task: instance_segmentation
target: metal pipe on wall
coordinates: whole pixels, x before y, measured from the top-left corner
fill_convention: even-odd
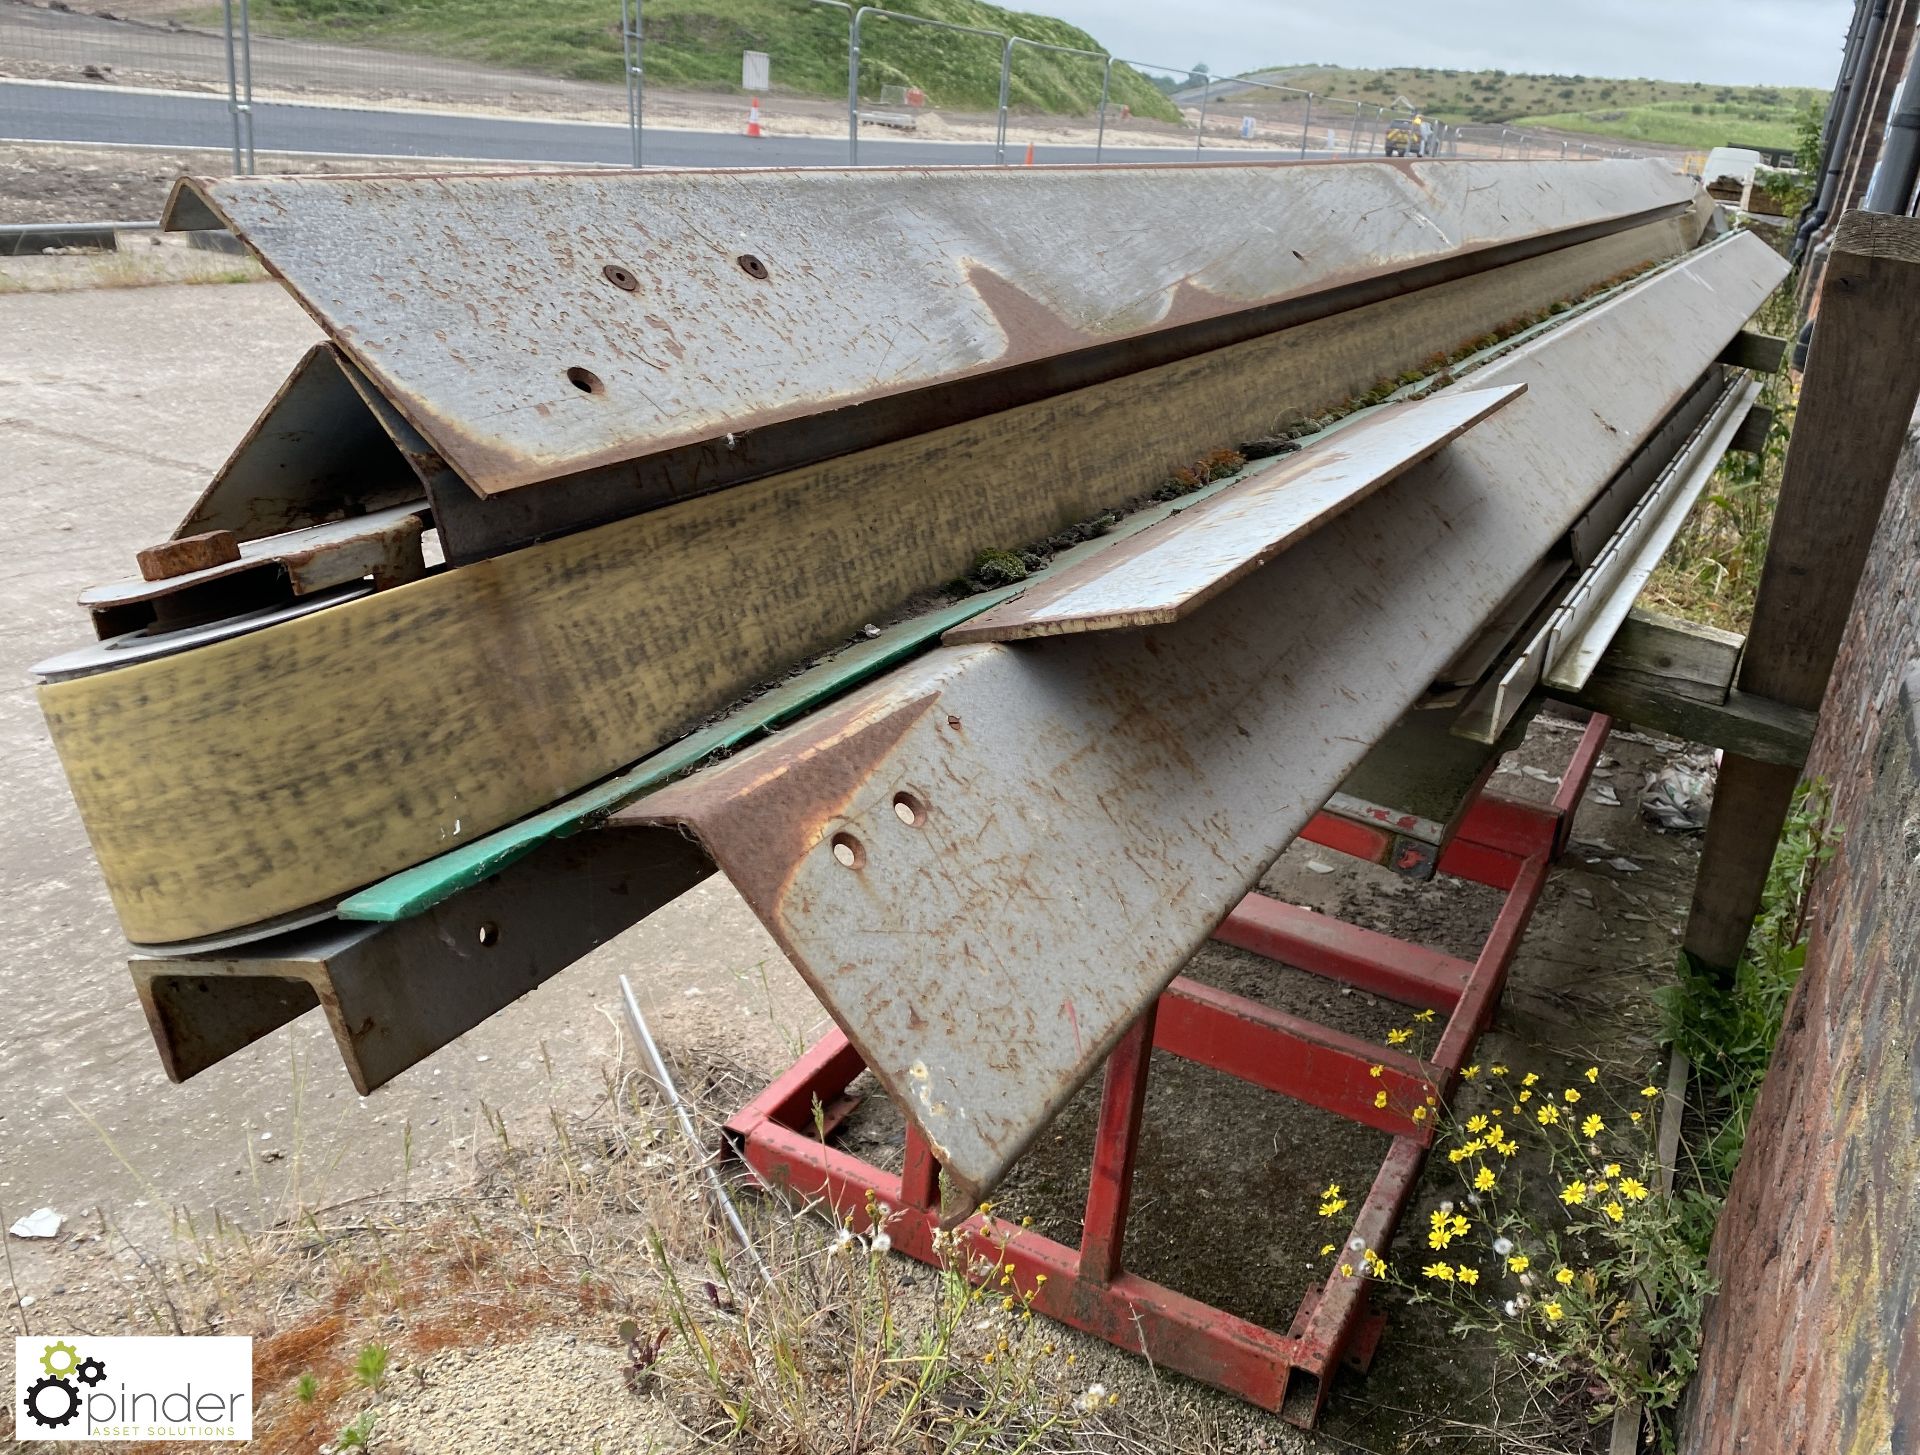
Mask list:
[[[1889,0],[1871,0],[1871,7],[1847,83],[1847,92],[1844,108],[1826,144],[1825,169],[1813,212],[1803,220],[1796,231],[1789,256],[1792,262],[1799,262],[1809,242],[1830,217],[1850,150],[1851,139],[1864,105],[1866,87],[1861,83],[1877,52],[1889,9]]]
[[[1881,153],[1863,203],[1864,211],[1904,214],[1911,208],[1920,167],[1920,34],[1916,35],[1908,60],[1907,70],[1887,121]]]

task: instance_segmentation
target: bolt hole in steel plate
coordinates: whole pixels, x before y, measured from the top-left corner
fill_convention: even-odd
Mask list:
[[[863,868],[866,862],[866,852],[860,840],[851,834],[840,832],[833,835],[830,841],[832,854],[837,862],[844,867],[856,870]]]
[[[499,930],[496,923],[488,921],[480,923],[477,933],[477,940],[482,947],[491,948],[497,945],[499,941]]]
[[[603,276],[616,287],[629,292],[637,291],[639,281],[632,272],[617,264],[608,264],[603,267]]]
[[[926,816],[925,804],[914,794],[902,791],[894,796],[893,803],[893,811],[900,822],[910,827],[923,826]]]
[[[736,260],[741,269],[751,277],[762,280],[766,279],[770,275],[766,266],[757,256],[749,254],[740,255]]]
[[[566,375],[569,383],[582,392],[592,395],[602,395],[605,391],[605,385],[601,378],[591,371],[582,367],[576,366],[568,369]]]

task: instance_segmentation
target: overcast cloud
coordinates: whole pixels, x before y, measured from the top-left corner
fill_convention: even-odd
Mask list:
[[[1350,0],[1332,5],[1266,0],[1008,0],[1016,7],[1057,15],[1087,29],[1113,54],[1173,66],[1207,63],[1216,74],[1240,73],[1257,66],[1327,63],[1368,67],[1413,65],[1732,83],[1832,86],[1853,7],[1850,0],[1606,0],[1585,6],[1560,0]]]

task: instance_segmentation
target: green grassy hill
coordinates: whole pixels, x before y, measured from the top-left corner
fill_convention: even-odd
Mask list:
[[[252,0],[254,23],[263,31],[409,49],[516,69],[618,83],[622,70],[617,0]],[[646,76],[650,85],[737,89],[742,50],[766,51],[775,91],[845,95],[848,12],[802,0],[645,0]],[[997,103],[1001,50],[999,41],[871,17],[863,23],[861,94],[877,98],[883,85],[919,86],[933,106],[992,111]],[[1017,47],[1009,98],[1017,108],[1047,113],[1091,114],[1098,105],[1103,65],[1094,60]],[[983,0],[903,0],[891,7],[935,19],[1088,50],[1101,49],[1094,37],[1055,18],[1009,11]],[[1124,67],[1115,67],[1111,100],[1144,115],[1177,121],[1175,108],[1147,80]]]
[[[1700,149],[1733,143],[1791,147],[1798,141],[1796,121],[1809,105],[1825,107],[1826,92],[1810,88],[1729,86],[1701,83],[1407,67],[1373,69],[1294,65],[1240,74],[1276,79],[1320,94],[1387,104],[1398,94],[1449,123],[1501,123],[1558,129]]]

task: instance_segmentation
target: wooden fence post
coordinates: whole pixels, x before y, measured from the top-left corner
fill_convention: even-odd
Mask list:
[[[1819,709],[1903,441],[1920,395],[1920,219],[1854,211],[1841,218],[1823,281],[1814,336],[1748,640],[1736,684],[1739,690],[1800,709]],[[1728,753],[1721,767],[1683,946],[1697,963],[1722,974],[1736,964],[1744,948],[1799,771]]]

